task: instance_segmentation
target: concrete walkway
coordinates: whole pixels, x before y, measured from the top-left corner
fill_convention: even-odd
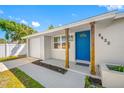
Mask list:
[[[85,84],[84,81],[85,75],[80,74],[75,72],[70,71],[66,71],[68,72],[64,74],[64,75],[54,71],[48,69],[40,66],[34,65],[36,64],[28,63],[30,64],[26,64],[22,66],[17,67],[26,73],[26,74],[30,76],[37,81],[43,85],[48,88],[83,88]]]
[[[78,73],[83,75],[87,75],[95,78],[101,79],[100,75],[98,74],[100,73],[96,73],[96,75],[92,75],[90,72],[90,67],[89,66],[81,65],[77,65],[76,62],[69,62],[69,69],[68,70]],[[65,64],[64,60],[52,59],[53,58],[49,59],[48,59],[41,62],[49,64],[60,67],[65,68],[64,65],[65,67],[64,62]]]
[[[0,72],[2,72],[9,69],[23,65],[30,63],[38,59],[34,58],[28,57],[26,58],[22,58],[8,61],[4,62],[0,62]]]
[[[82,75],[82,74],[71,71],[67,71],[64,75],[59,73],[43,67],[30,63],[36,60],[38,59],[28,57],[26,58],[22,58],[9,61],[4,62],[0,62],[0,72],[2,72],[6,70],[10,70],[9,69],[17,67],[23,71],[28,75],[30,76],[37,81],[43,85],[48,88],[83,88],[84,86],[84,81],[85,75]]]

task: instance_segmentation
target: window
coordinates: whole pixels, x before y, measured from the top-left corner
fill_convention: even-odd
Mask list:
[[[58,36],[59,37],[54,37],[54,42],[60,42],[60,37]]]
[[[54,47],[55,49],[59,49],[60,47],[60,43],[54,43]]]
[[[54,47],[55,49],[59,49],[60,47],[60,37],[54,37]]]
[[[69,35],[69,41],[73,41],[73,35]],[[65,42],[66,41],[66,37],[64,36],[62,36],[62,43],[64,41]]]
[[[64,35],[60,36],[54,37],[54,49],[61,49],[59,48],[65,49],[66,47],[66,37],[67,36]],[[70,47],[70,42],[73,41],[73,35],[70,35],[69,38],[69,49]]]
[[[65,40],[66,42],[66,37],[64,36],[62,36],[62,48],[65,49],[66,45]]]
[[[65,49],[66,47],[66,37],[64,36],[62,36],[62,49]],[[69,49],[70,47],[70,41],[72,41],[72,36],[73,35],[69,36]],[[70,37],[71,37],[71,38],[70,39]]]

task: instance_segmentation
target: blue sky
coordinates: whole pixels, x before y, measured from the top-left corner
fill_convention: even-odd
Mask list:
[[[95,15],[109,11],[116,9],[121,9],[124,7],[120,6],[97,6],[89,5],[91,6],[86,5],[78,6],[69,6],[71,5],[65,6],[59,6],[61,5],[55,6],[51,5],[51,6],[42,5],[38,6],[37,5],[31,6],[27,5],[27,6],[18,5],[14,6],[10,5],[8,6],[0,6],[0,18],[8,19],[13,20],[20,23],[23,23],[30,26],[39,32],[43,31],[47,29],[49,25],[60,26],[69,23],[79,20],[87,18]],[[4,34],[1,30],[0,32],[0,38],[3,38],[4,36]]]

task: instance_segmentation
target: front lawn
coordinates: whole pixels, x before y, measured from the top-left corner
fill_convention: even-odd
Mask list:
[[[43,88],[43,86],[39,83],[24,73],[24,72],[17,68],[13,68],[13,69],[2,72],[0,72],[0,87],[3,88]]]

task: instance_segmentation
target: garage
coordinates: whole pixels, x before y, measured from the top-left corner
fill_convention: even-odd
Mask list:
[[[30,50],[29,56],[32,57],[37,58],[41,58],[41,38],[39,37],[34,37],[36,38],[31,38],[29,41],[30,45],[29,52]]]

